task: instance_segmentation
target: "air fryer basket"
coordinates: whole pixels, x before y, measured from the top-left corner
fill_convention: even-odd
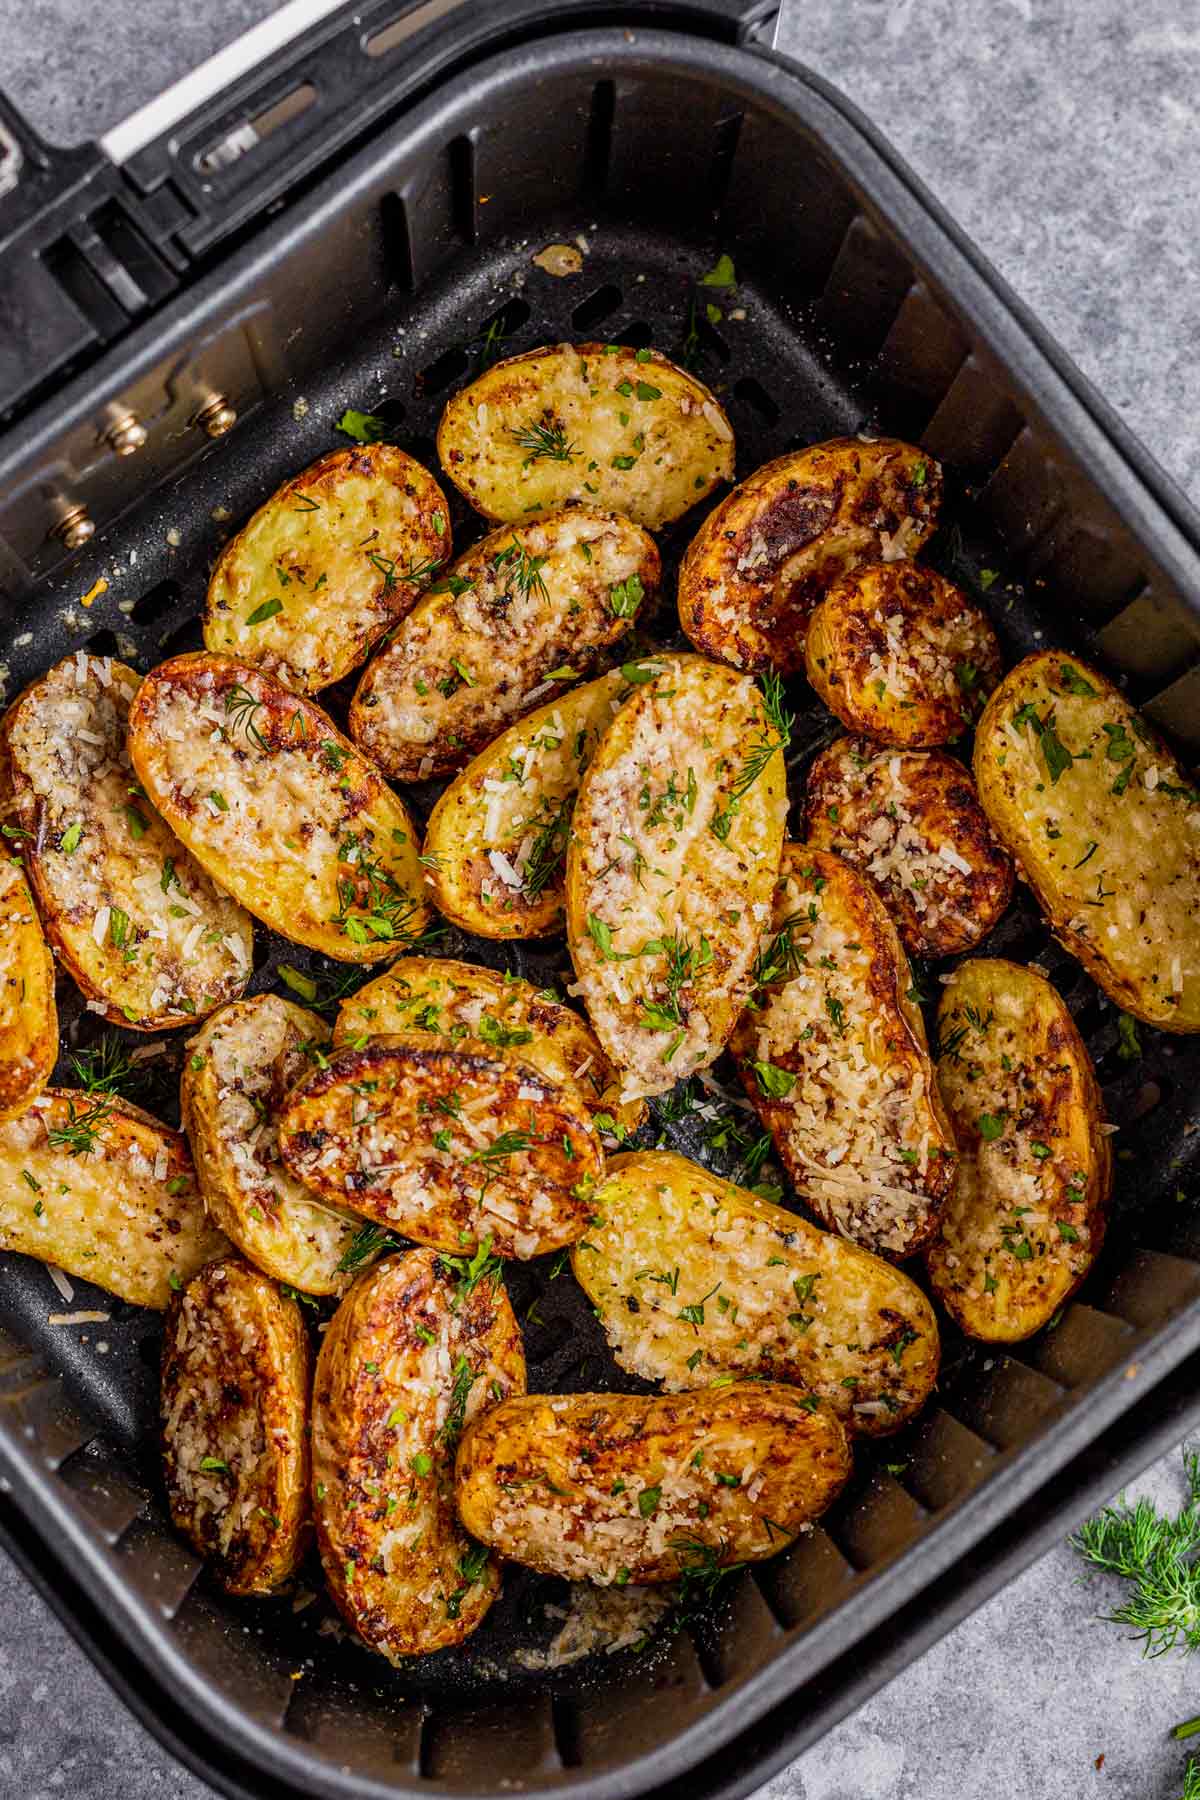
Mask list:
[[[1200,745],[1200,522],[849,106],[811,76],[733,37],[724,7],[630,16],[580,6],[559,30],[532,0],[452,33],[402,41],[385,118],[323,179],[307,171],[278,216],[256,225],[235,163],[237,202],[222,213],[221,170],[211,180],[213,230],[173,263],[138,235],[142,324],[117,320],[73,267],[71,300],[102,344],[0,440],[0,567],[11,617],[10,692],[70,649],[117,651],[141,667],[194,644],[207,568],[225,533],[290,473],[329,447],[344,407],[382,412],[400,442],[433,466],[432,434],[444,397],[478,365],[491,326],[507,351],[582,336],[689,349],[732,411],[742,474],[780,451],[836,433],[878,429],[913,437],[947,465],[950,499],[931,557],[989,606],[1011,659],[1044,642],[1078,648],[1111,670],[1185,750]],[[556,1674],[530,1674],[515,1652],[547,1642],[556,1587],[514,1574],[501,1604],[468,1645],[398,1672],[322,1628],[325,1606],[227,1600],[166,1524],[152,1450],[157,1321],[79,1284],[76,1305],[110,1313],[104,1325],[50,1326],[61,1304],[38,1263],[0,1259],[0,1459],[2,1535],[134,1705],[175,1749],[230,1794],[477,1795],[514,1787],[599,1800],[641,1792],[743,1793],[1041,1547],[1066,1516],[1186,1426],[1200,1357],[1200,1221],[1186,1192],[1200,1118],[1200,1044],[1144,1031],[1141,1061],[1119,1060],[1115,1011],[1045,932],[1024,890],[986,948],[1040,963],[1067,999],[1096,1060],[1119,1149],[1114,1223],[1101,1263],[1053,1327],[1007,1352],[969,1345],[948,1331],[943,1379],[923,1417],[881,1448],[860,1450],[854,1483],[814,1532],[775,1561],[734,1577],[713,1616],[653,1645]],[[586,1388],[620,1381],[571,1279],[532,1267],[511,1273],[536,1388]],[[365,28],[272,69],[260,105],[363,55]],[[565,969],[564,947],[485,946],[450,934],[447,948],[545,979]],[[792,792],[830,723],[799,683]],[[151,430],[145,451],[120,462],[101,443],[116,406],[135,410]],[[101,530],[73,559],[48,534],[67,501],[87,503]],[[245,109],[241,97],[174,138],[171,156],[202,154]],[[240,413],[230,438],[210,447],[188,421],[217,392]],[[666,1140],[715,1166],[735,1167],[693,1118],[661,1126]],[[546,243],[585,240],[583,274],[555,280],[530,262]],[[276,963],[321,964],[259,930],[254,989],[274,983]],[[735,258],[736,294],[696,286],[721,250]],[[97,1022],[62,992],[70,1041],[94,1039]],[[168,1113],[182,1038],[152,1070]],[[113,230],[110,194],[99,239],[110,258],[133,239]],[[149,197],[189,180],[162,182],[144,158],[137,178]],[[666,538],[669,568],[694,523]],[[80,226],[70,236],[85,264],[92,241]]]

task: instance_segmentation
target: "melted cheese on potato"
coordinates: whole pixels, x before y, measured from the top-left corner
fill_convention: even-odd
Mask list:
[[[0,1121],[23,1111],[49,1079],[58,1054],[58,1027],[55,1000],[53,962],[18,863],[4,861],[0,863]]]

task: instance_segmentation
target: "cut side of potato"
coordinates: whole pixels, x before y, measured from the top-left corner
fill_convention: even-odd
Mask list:
[[[430,1249],[387,1258],[360,1280],[343,1301],[321,1344],[314,1389],[313,1444],[314,1510],[323,1565],[334,1600],[363,1643],[395,1663],[460,1642],[479,1626],[500,1589],[500,1571],[484,1546],[470,1540],[458,1522],[453,1501],[454,1454],[460,1432],[490,1406],[526,1391],[522,1338],[498,1271],[493,1266],[471,1286]]]
[[[419,463],[392,444],[376,443],[331,452],[284,484],[248,521],[221,553],[210,580],[204,619],[204,642],[209,650],[262,666],[299,691],[314,692],[336,681],[366,659],[374,641],[408,611],[452,552],[447,502],[437,482]]]
[[[457,1455],[456,1502],[465,1529],[506,1557],[544,1573],[605,1584],[672,1582],[687,1572],[764,1559],[781,1550],[832,1502],[851,1470],[851,1455],[841,1423],[815,1396],[782,1384],[740,1382],[669,1397],[610,1394],[534,1395],[507,1402],[481,1417],[464,1435]]]
[[[1064,1002],[1040,973],[1001,959],[980,958],[961,964],[946,984],[939,1007],[937,1080],[959,1144],[960,1163],[937,1238],[925,1253],[933,1290],[964,1333],[987,1341],[1018,1342],[1044,1326],[1081,1283],[1101,1247],[1111,1183],[1111,1155],[1099,1091],[1087,1052]]]
[[[0,1122],[22,1113],[50,1079],[58,1053],[58,1032],[53,961],[18,863],[0,860]]]
[[[889,562],[915,556],[936,528],[943,487],[940,465],[920,449],[895,439],[844,438],[818,444],[767,463],[736,488],[704,522],[689,547],[679,573],[678,606],[682,629],[700,651],[754,673],[773,667],[785,673],[803,670],[809,617],[830,586],[844,573],[881,558]]]
[[[698,656],[667,656],[643,665],[645,680],[614,718],[582,779],[567,857],[568,940],[579,986],[596,1033],[611,1062],[623,1071],[625,1098],[657,1093],[718,1058],[749,990],[754,952],[767,916],[779,863],[787,806],[783,751],[788,723],[774,704],[771,717],[753,680]]]
[[[457,770],[518,716],[592,672],[607,648],[623,636],[660,579],[660,556],[649,534],[628,519],[591,505],[572,507],[493,532],[464,554],[397,627],[387,648],[367,666],[350,709],[350,733],[394,780],[413,780]]]
[[[1010,904],[1014,878],[1012,862],[994,836],[966,766],[945,752],[885,749],[865,738],[842,738],[819,755],[809,769],[805,805],[805,834],[808,845],[836,853],[872,878],[909,954],[930,958],[960,953],[977,945],[997,923]]]
[[[224,1587],[234,1594],[269,1594],[295,1576],[309,1539],[309,1452],[307,1435],[310,1359],[307,1335],[295,1299],[285,1298],[266,1276],[231,1257],[208,1264],[174,1297],[164,1330],[161,1393],[161,1413],[167,1495],[174,1525],[188,1538]]]
[[[879,1254],[902,1259],[933,1235],[954,1173],[954,1142],[937,1090],[920,1012],[909,996],[912,978],[898,936],[870,882],[835,855],[794,844],[785,848],[772,925],[758,958],[760,989],[754,1005],[741,1016],[731,1044],[744,1085],[798,1192],[829,1228]]]
[[[129,755],[147,793],[197,859],[257,917],[279,934],[344,962],[388,960],[418,937],[429,918],[413,820],[377,770],[336,728],[324,711],[262,670],[226,658],[201,653],[175,657],[155,668],[142,683],[130,712]]]
[[[438,451],[443,469],[472,505],[487,518],[510,521],[575,500],[610,507],[654,530],[679,517],[734,473],[734,434],[727,416],[708,388],[656,351],[587,342],[546,346],[499,362],[448,402],[438,430]]]
[[[647,1113],[644,1101],[618,1103],[618,1079],[588,1024],[579,1015],[519,977],[449,958],[405,957],[348,998],[339,1009],[333,1032],[334,1043],[362,1047],[370,1038],[416,1032],[431,1034],[429,1042],[476,1050],[482,1055],[511,1054],[557,1084],[577,1084],[597,1126],[619,1137],[635,1132]]]
[[[307,1294],[337,1294],[348,1286],[357,1263],[352,1254],[362,1220],[330,1206],[296,1182],[283,1165],[278,1150],[278,1110],[293,1086],[312,1070],[331,1034],[321,1017],[274,994],[260,994],[219,1010],[190,1042],[179,1086],[183,1121],[191,1145],[203,1200],[212,1220],[259,1270]]]
[[[173,1290],[213,1258],[229,1251],[228,1240],[210,1224],[202,1204],[185,1138],[120,1099],[61,1089],[47,1089],[20,1115],[0,1125],[0,1249],[35,1256],[137,1305],[163,1310]]]
[[[857,569],[834,584],[811,614],[806,643],[806,673],[815,691],[849,729],[885,743],[908,747],[947,744],[967,731],[1002,674],[1002,661],[998,642],[988,617],[956,586],[930,569],[907,563],[879,562]]]
[[[919,1409],[932,1390],[939,1364],[939,1340],[933,1310],[914,1282],[879,1258],[671,1152],[644,1151],[616,1157],[595,1200],[596,1219],[571,1253],[573,1272],[595,1307],[620,1367],[676,1390],[706,1387],[724,1371],[801,1384],[826,1402],[850,1431],[873,1435],[895,1431]]]
[[[1200,795],[1158,735],[1103,674],[1071,655],[1049,650],[1026,659],[1008,674],[988,704],[975,736],[974,768],[980,799],[998,836],[1016,856],[1056,935],[1118,1006],[1155,1027],[1174,1032],[1200,1032]]]
[[[12,800],[12,823],[47,936],[85,997],[101,1003],[109,1020],[145,1031],[177,1027],[242,992],[252,968],[252,923],[246,912],[213,881],[154,808],[130,764],[126,738],[130,706],[140,678],[135,671],[107,657],[90,657],[82,649],[28,687],[9,710],[0,729],[0,754]]]
[[[562,1247],[584,1234],[591,1211],[591,1194],[604,1169],[600,1138],[577,1085],[553,1082],[514,1056],[445,1049],[419,1032],[371,1039],[364,1047],[341,1046],[291,1096],[280,1117],[280,1154],[294,1176],[324,1198],[418,1242],[455,1254],[487,1241],[500,1256],[526,1258]]]

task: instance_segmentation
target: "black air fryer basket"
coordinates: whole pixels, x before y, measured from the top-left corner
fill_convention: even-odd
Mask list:
[[[991,610],[1011,660],[1039,644],[1063,644],[1099,661],[1193,760],[1200,741],[1200,520],[875,132],[837,93],[758,42],[772,9],[730,0],[663,0],[653,5],[381,3],[334,14],[118,165],[98,147],[51,152],[0,102],[0,581],[10,693],[71,649],[118,653],[142,668],[195,644],[207,570],[224,536],[287,476],[329,448],[345,407],[382,413],[396,439],[430,465],[440,406],[493,350],[592,337],[689,354],[734,418],[741,475],[793,446],[868,428],[915,439],[947,467],[946,523],[929,554]],[[1102,1261],[1050,1329],[1007,1351],[947,1339],[940,1389],[919,1419],[880,1450],[860,1449],[854,1482],[812,1533],[775,1561],[735,1575],[713,1612],[649,1646],[551,1673],[529,1671],[520,1653],[549,1641],[559,1589],[521,1574],[469,1644],[397,1672],[332,1632],[324,1601],[230,1602],[167,1525],[152,1447],[158,1321],[78,1283],[74,1306],[108,1312],[105,1324],[49,1325],[62,1305],[40,1263],[0,1257],[0,1524],[2,1539],[152,1730],[218,1787],[236,1796],[482,1796],[513,1789],[588,1799],[744,1794],[1188,1428],[1200,1409],[1200,1223],[1191,1193],[1200,1113],[1200,1043],[1143,1030],[1141,1060],[1120,1060],[1116,1011],[1048,936],[1024,890],[985,949],[1039,963],[1065,996],[1090,1047],[1119,1136],[1114,1219]],[[511,1277],[538,1389],[588,1388],[617,1380],[596,1325],[567,1279],[531,1267]],[[452,934],[447,947],[545,979],[564,968],[565,949],[471,945]],[[830,722],[799,688],[792,794]],[[583,273],[556,280],[530,260],[546,244],[584,242]],[[259,930],[255,988],[306,955]],[[662,1126],[668,1142],[721,1166],[695,1118]],[[180,1044],[152,1072],[151,1106],[170,1117]],[[97,1023],[66,990],[59,997],[70,1042],[94,1039]],[[723,251],[735,261],[736,291],[700,285]],[[668,570],[696,521],[666,536]]]

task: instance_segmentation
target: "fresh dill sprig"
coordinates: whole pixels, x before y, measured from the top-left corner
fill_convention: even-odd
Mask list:
[[[764,987],[796,976],[808,959],[796,943],[794,934],[800,926],[811,922],[805,914],[795,913],[784,919],[769,943],[764,943],[757,954],[752,971],[754,988]]]
[[[395,942],[407,949],[415,949],[424,935],[413,931],[410,922],[418,911],[417,905],[398,883],[389,869],[370,853],[358,835],[351,833],[338,847],[338,859],[351,872],[339,876],[337,886],[339,907],[331,919],[353,943],[364,944],[374,939]]]
[[[120,1039],[108,1035],[98,1044],[87,1049],[70,1053],[69,1061],[81,1089],[89,1095],[128,1095],[137,1084],[137,1071]]]
[[[260,749],[266,751],[267,745],[256,723],[257,712],[262,709],[263,704],[243,683],[236,683],[227,693],[225,699],[225,711],[235,735],[239,728],[243,730],[247,739]]]
[[[465,1424],[466,1409],[471,1391],[478,1377],[465,1356],[460,1354],[454,1367],[451,1392],[446,1418],[439,1432],[439,1441],[449,1447],[456,1444]]]
[[[66,1124],[59,1126],[48,1126],[47,1141],[50,1148],[66,1150],[72,1157],[90,1153],[96,1146],[99,1128],[112,1112],[111,1100],[97,1099],[79,1111],[73,1099],[68,1101],[68,1115]]]
[[[535,423],[526,426],[510,428],[510,434],[518,446],[528,452],[527,461],[532,462],[542,459],[565,463],[569,463],[579,453],[573,442],[568,442],[565,429],[558,421],[551,424]]]
[[[1189,1758],[1185,1774],[1184,1787],[1180,1796],[1180,1800],[1200,1800],[1200,1758]]]
[[[368,554],[369,563],[384,577],[384,594],[388,593],[395,585],[402,584],[425,587],[442,567],[442,558],[411,559],[407,569],[399,571],[395,560],[374,552]]]
[[[550,596],[541,572],[549,558],[545,555],[532,557],[514,538],[511,543],[492,557],[493,571],[507,569],[514,585],[526,599],[532,598],[546,601]]]
[[[658,1031],[672,1031],[686,1023],[683,1007],[682,990],[695,975],[712,963],[713,953],[708,938],[701,936],[698,947],[682,935],[677,933],[671,937],[652,940],[643,945],[642,955],[659,952],[666,958],[665,995],[661,1000],[643,1000],[639,1025],[644,1029]]]
[[[521,870],[523,892],[531,899],[539,897],[560,872],[567,852],[573,796],[568,794],[555,803],[544,799],[537,815],[527,823],[533,834],[528,853]]]
[[[1104,1508],[1069,1539],[1070,1546],[1095,1570],[1119,1577],[1127,1583],[1127,1598],[1104,1619],[1132,1627],[1147,1657],[1156,1657],[1178,1646],[1188,1651],[1200,1647],[1200,1564],[1193,1560],[1200,1549],[1200,1451],[1189,1449],[1182,1453],[1189,1491],[1188,1503],[1173,1519],[1161,1515],[1150,1500],[1142,1498],[1132,1508],[1123,1502]]]
[[[490,1144],[469,1154],[466,1160],[470,1162],[481,1162],[487,1165],[498,1163],[512,1156],[532,1149],[545,1140],[533,1133],[517,1128],[502,1133]]]
[[[675,1589],[674,1623],[677,1628],[695,1620],[709,1610],[724,1580],[744,1565],[740,1563],[725,1563],[726,1546],[712,1547],[695,1538],[682,1537],[670,1540],[670,1546],[680,1554],[681,1574]]]
[[[396,1237],[384,1227],[373,1223],[366,1223],[359,1228],[337,1265],[337,1272],[355,1272],[386,1251],[404,1248],[403,1240]]]
[[[777,750],[787,749],[795,716],[785,711],[782,681],[777,671],[771,669],[760,680],[760,690],[767,726],[765,734],[749,746],[740,769],[726,792],[726,804],[712,815],[710,828],[722,843],[727,840],[742,799],[763,773]]]

